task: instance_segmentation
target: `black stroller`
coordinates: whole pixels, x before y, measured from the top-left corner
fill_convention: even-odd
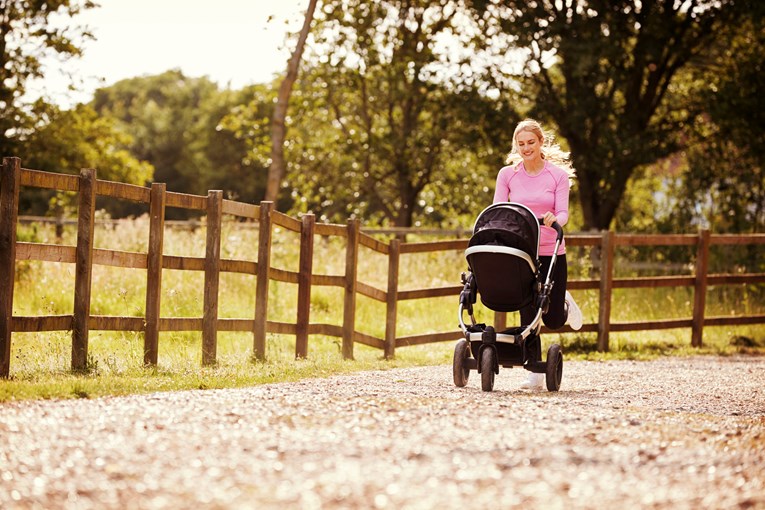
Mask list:
[[[472,236],[465,254],[470,272],[462,273],[463,290],[460,295],[459,320],[464,336],[455,346],[453,365],[454,384],[463,388],[467,383],[470,370],[477,370],[481,375],[481,386],[484,391],[493,391],[495,373],[499,374],[499,367],[522,366],[533,373],[546,373],[546,386],[549,391],[558,391],[561,383],[563,359],[561,346],[555,343],[548,348],[546,363],[542,361],[540,333],[543,315],[549,306],[549,296],[554,283],[550,280],[557,257],[553,256],[547,276],[539,274],[539,237],[541,220],[527,207],[518,203],[506,202],[491,205],[482,211],[476,219]],[[516,311],[530,304],[535,304],[537,311],[532,323],[497,332],[494,327],[476,323],[472,310],[479,293],[483,304],[491,310],[502,312]],[[563,231],[559,224],[553,223],[557,236],[554,254],[563,240]],[[472,324],[466,325],[463,319],[463,311],[468,312]]]

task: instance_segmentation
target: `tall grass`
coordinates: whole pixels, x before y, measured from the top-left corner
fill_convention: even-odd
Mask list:
[[[29,398],[67,398],[195,388],[230,387],[322,376],[349,371],[450,363],[453,342],[398,348],[395,360],[384,360],[379,350],[357,344],[354,349],[355,361],[342,360],[340,338],[311,335],[307,359],[295,360],[295,338],[286,334],[267,336],[267,362],[252,361],[253,337],[248,333],[219,333],[216,366],[201,367],[201,332],[164,332],[160,334],[158,367],[143,367],[143,334],[136,333],[90,331],[88,369],[84,374],[71,372],[71,332],[14,333],[12,342],[11,379],[0,382],[0,401]],[[638,358],[669,354],[724,354],[765,351],[765,327],[705,328],[704,349],[691,349],[688,329],[610,334],[610,353],[597,353],[594,333],[547,334],[542,341],[563,344],[567,358]],[[49,315],[73,313],[74,266],[70,264],[28,261],[19,264],[14,299],[14,315]],[[145,316],[146,271],[94,266],[91,311],[93,315]],[[691,288],[616,290],[612,306],[612,321],[653,320],[691,316],[693,296]],[[399,286],[401,290],[456,285],[467,266],[461,251],[402,255]],[[403,301],[398,304],[397,336],[402,336],[458,329],[457,297]],[[203,309],[203,272],[164,270],[162,280],[162,317],[201,317]],[[707,301],[707,315],[723,315],[764,313],[763,286],[711,288]],[[255,276],[223,273],[220,280],[219,316],[223,318],[251,318],[254,314]],[[95,247],[145,253],[148,243],[148,221],[143,217],[114,226],[97,226]],[[257,229],[245,223],[224,222],[221,254],[222,258],[257,260]],[[311,322],[341,325],[343,314],[343,289],[314,286],[311,296]],[[166,228],[165,255],[203,257],[205,252],[205,229]],[[313,269],[315,273],[344,275],[345,240],[316,237]],[[269,289],[269,320],[295,323],[297,286],[272,280]],[[382,339],[385,332],[385,305],[360,295],[357,299],[356,329]],[[359,259],[358,279],[383,290],[387,285],[387,257],[362,247]],[[298,234],[276,229],[272,250],[272,265],[295,272],[298,267]],[[573,291],[587,322],[597,322],[598,291]],[[571,249],[569,257],[570,279],[585,278],[593,271],[588,255]],[[57,243],[52,227],[37,226],[20,231],[20,237],[38,242]],[[477,303],[476,319],[491,324],[495,314]],[[75,245],[75,231],[66,229],[61,244]],[[510,313],[507,323],[518,323],[518,313]]]

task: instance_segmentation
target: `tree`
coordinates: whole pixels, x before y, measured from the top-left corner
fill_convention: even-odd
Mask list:
[[[737,23],[746,9],[742,3],[731,0],[701,1],[649,0],[530,2],[512,0],[503,2],[474,2],[485,32],[495,38],[505,34],[505,46],[499,48],[501,54],[519,47],[525,51],[525,66],[513,73],[512,78],[519,80],[532,105],[530,114],[554,120],[561,135],[567,140],[578,175],[578,191],[586,228],[607,229],[620,204],[629,179],[637,168],[657,161],[679,150],[684,129],[702,109],[701,104],[675,86],[678,73],[699,59],[715,40],[719,30]],[[507,75],[506,67],[494,73],[496,81]]]
[[[79,105],[70,110],[63,110],[42,101],[36,101],[33,111],[36,117],[44,122],[23,141],[24,166],[77,175],[82,168],[95,168],[98,172],[98,178],[143,186],[152,179],[153,167],[147,162],[138,160],[131,155],[128,149],[132,140],[130,136],[117,128],[113,119],[101,117],[88,105]],[[23,207],[26,212],[45,213],[51,206],[57,208],[70,206],[74,196],[62,194],[51,204],[46,201],[50,193],[24,194],[29,197]],[[128,203],[110,201],[103,204],[104,208],[112,214],[121,215],[137,211]]]
[[[664,160],[638,170],[632,178],[616,218],[618,229],[667,232],[695,232],[700,226],[721,233],[761,232],[765,229],[765,83],[762,79],[765,48],[765,6],[760,5],[760,9],[751,9],[739,24],[717,35],[716,42],[703,58],[678,75],[676,86],[688,89],[687,95],[693,95],[703,107],[703,113],[684,129],[685,149]]]
[[[235,180],[240,187],[251,189],[253,200],[263,200],[267,197],[266,193],[268,172],[271,164],[272,136],[271,126],[275,108],[278,85],[276,79],[273,83],[250,86],[238,93],[239,100],[230,102],[227,112],[222,117],[218,126],[218,132],[232,138],[240,147],[239,152],[242,167],[247,175]],[[282,194],[277,196],[276,206],[279,211],[286,211],[293,202]],[[293,143],[285,143],[288,155]]]
[[[705,85],[700,91],[700,99],[706,106],[704,115],[697,122],[687,154],[687,169],[683,176],[680,197],[681,210],[689,212],[679,216],[695,223],[701,223],[717,232],[765,232],[765,82],[762,77],[765,72],[765,23],[761,6],[759,12],[753,10],[747,20],[737,26],[702,70],[698,79]]]
[[[155,169],[154,180],[168,184],[168,189],[175,191],[200,194],[205,192],[202,182],[203,170],[198,167],[199,160],[190,149],[190,145],[197,138],[203,102],[217,92],[217,85],[206,78],[194,79],[185,76],[177,69],[159,75],[126,79],[107,87],[96,90],[92,104],[93,108],[101,115],[116,119],[119,126],[133,137],[131,152],[139,159],[151,162]]]
[[[89,32],[76,25],[64,24],[60,27],[54,26],[50,21],[57,16],[73,18],[84,10],[96,7],[92,1],[54,0],[41,0],[33,2],[22,0],[0,0],[0,108],[4,112],[0,118],[0,154],[8,156],[20,154],[19,141],[34,128],[35,122],[30,105],[23,102],[28,79],[42,77],[44,70],[43,59],[54,54],[64,58],[80,56],[82,52],[81,44],[92,36]]]
[[[352,70],[340,70],[337,66],[331,70],[321,68],[304,72],[307,78],[295,92],[294,116],[298,119],[290,129],[289,169],[285,185],[292,190],[293,212],[314,211],[321,220],[343,222],[349,217],[360,217],[368,224],[465,226],[465,216],[471,218],[491,201],[492,191],[487,184],[494,179],[504,157],[495,147],[509,148],[511,134],[506,127],[517,121],[506,102],[492,100],[475,90],[462,90],[459,94],[443,86],[430,85],[428,102],[420,113],[417,128],[411,135],[411,148],[397,150],[407,151],[401,162],[395,160],[396,146],[383,105],[377,103],[381,89],[387,85],[384,80],[377,81],[374,74],[366,75],[368,96],[359,95],[358,75]],[[404,201],[401,189],[409,191]],[[368,110],[369,122],[362,114]]]
[[[206,116],[209,120],[209,127],[195,141],[191,148],[199,153],[211,168],[204,181],[205,189],[221,189],[229,198],[251,203],[257,203],[265,199],[268,162],[250,149],[248,134],[236,132],[234,127],[227,122],[231,114],[246,105],[248,100],[261,95],[266,86],[262,85],[253,85],[237,91],[224,91],[210,99],[205,108]]]
[[[222,121],[236,106],[246,103],[248,94],[253,94],[253,89],[238,91],[220,91],[215,83],[206,78],[189,78],[176,69],[158,75],[127,79],[96,91],[92,106],[101,115],[117,119],[119,127],[132,136],[131,152],[136,158],[150,162],[155,168],[154,181],[167,183],[169,190],[204,195],[212,187],[223,190],[228,196],[248,201],[262,200],[265,187],[265,169],[249,156],[247,143],[225,127]],[[181,217],[185,211],[170,211],[169,217]]]
[[[386,220],[397,226],[410,226],[434,210],[434,202],[428,200],[447,187],[449,201],[459,202],[461,197],[453,197],[454,189],[462,190],[465,174],[475,177],[476,170],[485,170],[483,159],[488,153],[498,167],[501,159],[492,149],[504,134],[503,147],[509,147],[509,137],[503,129],[513,118],[503,102],[488,100],[473,77],[469,36],[461,34],[469,23],[463,2],[448,0],[389,0],[374,2],[343,0],[324,5],[316,35],[316,47],[320,50],[310,62],[311,67],[302,83],[304,98],[314,98],[320,107],[309,110],[295,107],[300,123],[323,124],[321,144],[303,139],[304,157],[295,160],[289,173],[300,200],[325,209],[352,208],[352,214],[363,214],[367,220]],[[486,179],[482,171],[478,183]]]
[[[45,124],[36,129],[25,141],[26,161],[31,168],[54,169],[59,172],[77,174],[84,167],[96,168],[100,179],[109,180],[143,186],[152,180],[153,168],[148,162],[137,160],[130,155],[128,148],[132,140],[129,134],[117,129],[115,119],[99,116],[90,106],[81,104],[68,111],[38,100],[35,110],[38,117],[46,120]]]
[[[286,74],[281,83],[278,94],[276,108],[274,109],[271,127],[272,146],[271,151],[271,162],[269,168],[265,199],[271,201],[276,201],[282,178],[285,174],[284,145],[286,134],[286,119],[289,100],[293,85],[298,76],[299,66],[318,0],[309,0],[309,4],[304,17],[304,23],[300,32],[296,46],[289,60]]]

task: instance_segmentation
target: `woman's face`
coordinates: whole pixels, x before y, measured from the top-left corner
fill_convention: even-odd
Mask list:
[[[529,131],[520,131],[516,136],[516,146],[519,153],[523,160],[527,162],[536,161],[541,159],[541,142],[537,136],[537,135]]]

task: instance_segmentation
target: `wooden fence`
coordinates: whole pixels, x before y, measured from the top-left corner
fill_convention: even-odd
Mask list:
[[[461,286],[399,290],[399,265],[401,255],[466,249],[467,239],[405,244],[396,238],[387,243],[361,232],[359,220],[349,220],[346,225],[316,223],[314,215],[308,213],[298,220],[276,211],[270,201],[255,205],[223,199],[222,191],[210,191],[206,197],[170,192],[163,183],[154,183],[151,188],[99,180],[94,169],[84,169],[78,176],[23,169],[19,158],[3,158],[0,189],[0,377],[9,377],[12,332],[72,331],[72,370],[86,369],[89,332],[95,330],[144,332],[144,361],[148,366],[157,364],[160,331],[197,331],[202,333],[202,364],[215,364],[218,331],[252,332],[254,358],[266,358],[266,333],[296,335],[296,357],[306,357],[309,335],[324,335],[342,338],[342,356],[352,359],[355,342],[383,350],[386,357],[393,357],[398,347],[460,339],[460,330],[405,336],[396,336],[397,304],[402,301],[454,295],[456,312]],[[765,274],[707,274],[710,244],[765,244],[765,235],[712,235],[706,230],[696,235],[618,235],[610,232],[594,235],[567,235],[567,246],[601,247],[599,279],[569,281],[569,289],[599,289],[598,322],[583,325],[582,332],[597,332],[599,350],[608,350],[609,332],[685,328],[691,328],[691,345],[701,346],[703,326],[765,324],[765,315],[726,317],[704,317],[707,286],[765,282]],[[72,315],[13,316],[15,263],[18,259],[71,263],[75,265],[74,307]],[[16,237],[20,188],[29,187],[74,192],[78,194],[77,246],[18,242]],[[150,214],[149,241],[147,254],[94,248],[95,202],[98,195],[148,204]],[[613,288],[693,286],[695,295],[692,318],[643,322],[611,323],[611,301]],[[94,264],[147,270],[145,317],[91,315],[91,278]],[[697,250],[695,275],[640,278],[613,278],[614,251],[617,246],[644,246],[649,245],[695,245]],[[162,270],[204,271],[203,316],[198,318],[160,317]],[[206,248],[204,258],[164,255],[165,210],[169,207],[192,209],[206,213]],[[218,318],[219,279],[222,272],[256,275],[255,302],[252,318]],[[222,259],[221,254],[221,225],[223,214],[258,222],[258,261]],[[311,288],[315,286],[342,287],[344,294],[342,326],[310,322]],[[314,274],[313,251],[315,236],[345,238],[345,275]],[[270,280],[297,284],[296,323],[268,321],[268,290]],[[275,225],[300,234],[299,271],[295,272],[271,267],[271,248]],[[384,339],[356,331],[356,301],[359,294],[386,304]],[[359,280],[358,269],[360,245],[388,256],[387,289],[378,289]],[[506,314],[495,314],[495,325],[502,326]]]

